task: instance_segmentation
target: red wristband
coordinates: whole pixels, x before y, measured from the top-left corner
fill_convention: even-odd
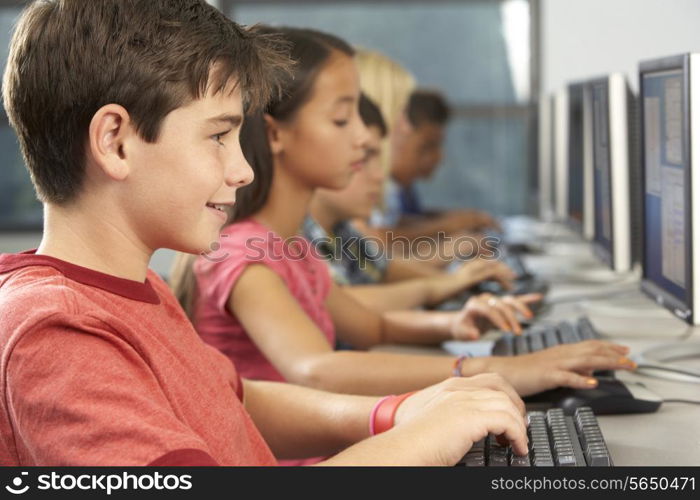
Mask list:
[[[400,404],[409,397],[414,394],[414,391],[397,396],[390,396],[381,401],[377,406],[375,413],[374,411],[373,429],[375,435],[387,431],[393,427],[395,414]]]

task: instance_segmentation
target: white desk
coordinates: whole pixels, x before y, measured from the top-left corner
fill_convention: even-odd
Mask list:
[[[700,465],[700,406],[680,403],[664,403],[657,412],[633,415],[603,415],[598,418],[615,464],[622,465]],[[700,328],[691,328],[662,309],[638,292],[625,292],[623,296],[596,300],[557,304],[542,316],[542,320],[572,319],[586,314],[604,337],[628,346],[632,356],[656,345],[681,340],[700,342]],[[646,387],[664,399],[681,399],[700,400],[700,383],[673,381],[655,378],[646,375],[621,371],[616,374],[619,379],[642,382]],[[700,358],[682,363],[687,367],[700,371]],[[606,287],[599,285],[584,287],[592,292]],[[555,282],[552,286],[552,292],[556,295],[558,286]],[[646,304],[648,309],[637,308],[641,304]],[[575,287],[566,286],[568,294]]]
[[[585,268],[602,272],[602,266],[585,261],[586,244],[582,243],[574,258],[580,260],[575,280],[568,280],[566,274],[569,270],[559,254],[552,256],[550,267],[545,256],[525,257],[525,264],[538,272],[540,276],[551,279],[550,297],[554,298],[568,295],[597,294],[608,291],[620,290],[617,294],[603,298],[558,303],[550,307],[537,320],[552,322],[587,315],[604,337],[629,346],[633,356],[655,345],[683,339],[700,343],[700,328],[690,328],[641,294],[633,275],[615,283],[586,283],[581,281],[579,271]],[[643,414],[598,416],[599,421],[615,464],[619,466],[650,465],[700,465],[700,406],[680,403],[663,403],[658,412]],[[681,399],[700,400],[700,383],[671,381],[634,373],[618,372],[618,379],[642,382],[649,389],[665,399]],[[377,349],[418,354],[447,354],[444,349],[406,346],[382,346]],[[684,366],[700,371],[700,359],[685,361]],[[484,339],[497,338],[495,332],[485,335]]]

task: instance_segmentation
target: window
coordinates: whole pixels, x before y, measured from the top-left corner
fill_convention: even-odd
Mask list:
[[[35,230],[41,228],[42,216],[42,207],[38,201],[19,149],[19,145],[15,133],[9,125],[5,110],[1,107],[0,118],[0,230]],[[9,44],[15,21],[21,11],[21,7],[16,5],[4,6],[0,2],[0,67],[5,68],[9,49]]]
[[[337,2],[224,0],[220,2],[222,9],[236,21],[243,24],[263,23],[314,28],[336,34],[352,44],[380,51],[397,60],[414,74],[420,86],[437,87],[445,93],[453,108],[453,118],[447,130],[443,164],[432,179],[417,185],[425,206],[433,208],[476,207],[498,214],[531,213],[534,206],[536,184],[534,160],[535,128],[533,75],[537,75],[536,52],[532,50],[536,0],[395,1],[363,2],[346,0]]]

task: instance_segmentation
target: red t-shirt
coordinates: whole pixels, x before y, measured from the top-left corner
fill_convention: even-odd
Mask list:
[[[0,465],[30,466],[97,465],[274,465],[276,460],[241,403],[242,383],[230,361],[201,341],[165,283],[150,270],[144,284],[101,273],[32,252],[0,256]]]

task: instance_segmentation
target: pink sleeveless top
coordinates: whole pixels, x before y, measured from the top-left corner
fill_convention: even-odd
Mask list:
[[[313,251],[309,242],[301,236],[290,238],[286,242],[271,229],[252,219],[248,219],[223,228],[219,250],[198,258],[194,266],[199,294],[194,315],[195,326],[204,341],[214,346],[232,360],[241,376],[250,379],[277,381],[286,381],[252,341],[237,318],[227,309],[227,303],[236,282],[248,265],[263,264],[279,275],[305,312],[325,335],[330,345],[335,346],[335,329],[330,315],[324,305],[331,286],[331,278],[326,264]]]

